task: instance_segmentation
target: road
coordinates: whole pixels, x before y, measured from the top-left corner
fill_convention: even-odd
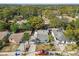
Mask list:
[[[49,51],[49,56],[53,55],[57,55],[55,54],[57,53],[64,56],[71,56],[75,54],[77,55],[79,55],[75,53],[77,52],[71,51],[72,52],[67,52],[55,51]]]
[[[15,53],[17,52],[0,52],[0,56],[16,56]],[[20,52],[20,55],[18,56],[22,56],[23,53],[26,53],[24,52]]]

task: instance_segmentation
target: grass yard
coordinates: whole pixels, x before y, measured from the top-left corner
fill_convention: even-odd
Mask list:
[[[55,51],[56,50],[54,45],[46,44],[40,44],[36,46],[36,50],[44,50],[51,51]]]
[[[75,44],[67,44],[64,51],[68,52],[67,51],[69,52],[72,51],[77,51],[77,45]]]
[[[9,45],[4,47],[5,48],[2,48],[1,52],[13,52],[17,50],[15,49],[17,49],[19,45],[12,44],[10,43]]]

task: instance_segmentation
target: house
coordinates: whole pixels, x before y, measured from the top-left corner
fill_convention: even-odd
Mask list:
[[[3,31],[1,32],[0,33],[0,40],[7,39],[9,34],[11,34],[7,31]]]
[[[27,22],[27,20],[21,20],[16,22],[21,25],[22,24]]]
[[[62,19],[62,16],[56,16],[57,18]]]
[[[47,25],[49,24],[49,19],[44,16],[42,17],[44,21],[44,24]]]
[[[77,19],[66,15],[63,15],[63,18],[67,20],[69,22],[73,21],[74,20],[75,21]]]
[[[18,44],[22,41],[23,37],[23,33],[24,35],[23,31],[22,33],[15,33],[11,34],[9,38],[9,42],[16,44]]]
[[[27,20],[17,20],[16,23],[21,25],[22,24],[27,22]],[[10,20],[9,23],[14,23],[14,20]]]
[[[48,42],[48,30],[38,30],[37,33],[36,38],[37,36],[36,41],[37,42],[45,43]]]
[[[70,43],[69,39],[65,37],[63,31],[57,28],[53,28],[52,30],[52,34],[54,38],[54,40],[55,40],[57,44],[63,44],[61,43],[65,44],[68,43],[66,44]]]

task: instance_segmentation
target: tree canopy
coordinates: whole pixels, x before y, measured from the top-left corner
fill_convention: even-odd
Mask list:
[[[19,25],[17,23],[13,23],[12,25],[11,23],[10,30],[15,33],[15,31],[16,33],[19,28]]]
[[[28,21],[28,22],[32,27],[33,28],[38,29],[43,27],[44,23],[42,18],[38,17],[30,17]]]
[[[30,38],[30,37],[29,33],[25,32],[23,38],[24,41],[28,41]]]
[[[2,31],[6,29],[6,25],[8,24],[4,23],[6,22],[0,21],[0,31]]]

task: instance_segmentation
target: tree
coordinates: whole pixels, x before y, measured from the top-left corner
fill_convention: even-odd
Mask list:
[[[63,23],[63,22],[55,17],[54,17],[50,19],[50,27],[56,28],[61,27],[62,27]]]
[[[69,29],[64,32],[64,33],[67,38],[71,41],[74,41],[75,40],[74,31],[75,30]]]
[[[0,48],[1,50],[4,46],[4,43],[1,39],[0,41]]]
[[[21,25],[21,29],[27,30],[31,30],[31,25],[28,23],[24,23]]]
[[[24,41],[28,41],[29,44],[29,40],[30,36],[29,33],[25,32],[23,38]]]
[[[69,23],[66,28],[66,30],[73,29],[73,28]]]
[[[61,6],[63,7],[59,7],[61,8],[59,9],[61,14],[69,14],[73,12],[73,10],[72,6]]]
[[[49,42],[53,41],[54,39],[54,38],[50,33],[48,36]]]
[[[6,29],[6,23],[4,21],[0,21],[0,31],[2,31]]]
[[[15,31],[16,33],[19,28],[19,25],[17,23],[13,23],[12,25],[11,23],[10,30],[15,33]]]
[[[69,23],[71,27],[73,27],[75,29],[79,28],[79,19],[74,20],[76,21],[73,20],[73,21]]]
[[[79,28],[77,29],[75,29],[74,32],[75,41],[79,42]]]
[[[75,22],[75,27],[78,28],[79,28],[79,20],[78,18]]]
[[[71,29],[67,29],[64,33],[67,38],[69,38],[70,41],[75,41],[78,46],[79,44],[79,29],[73,29],[75,30]]]
[[[42,19],[43,18],[37,17],[31,17],[28,19],[28,23],[32,26],[31,27],[35,29],[39,29],[43,27],[44,23]]]

